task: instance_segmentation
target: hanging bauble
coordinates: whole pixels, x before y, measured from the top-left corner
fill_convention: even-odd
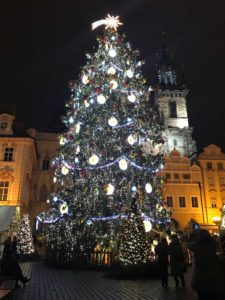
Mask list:
[[[114,75],[116,73],[116,69],[114,67],[110,67],[107,72],[107,74],[112,75]]]
[[[65,202],[61,204],[59,209],[61,214],[67,214],[68,212],[68,207],[67,202],[66,204]]]
[[[113,127],[117,125],[118,123],[117,119],[115,117],[111,117],[108,121],[108,124]]]
[[[84,100],[84,103],[85,107],[89,107],[90,105],[87,100]]]
[[[123,157],[121,160],[120,158],[119,165],[120,169],[122,170],[126,170],[128,166],[127,162]]]
[[[112,36],[111,39],[112,40],[114,41],[116,38],[115,36]]]
[[[132,186],[131,190],[134,192],[138,191],[137,190],[137,187],[136,186]]]
[[[127,140],[130,145],[133,145],[135,142],[135,140],[132,134],[128,136]]]
[[[126,73],[127,77],[132,78],[133,76],[133,71],[130,69],[126,71]]]
[[[75,126],[75,132],[78,133],[79,133],[80,129],[80,123],[77,123]]]
[[[114,192],[114,186],[110,183],[106,185],[106,195],[112,195]]]
[[[71,125],[74,121],[73,117],[71,116],[70,115],[69,122]]]
[[[58,197],[56,196],[54,196],[53,199],[54,202],[57,202],[58,201]]]
[[[60,146],[61,145],[64,145],[66,143],[66,139],[63,137],[61,137],[59,141]]]
[[[118,87],[118,83],[114,80],[110,81],[110,88],[112,89],[116,89]]]
[[[75,163],[79,163],[79,160],[76,156],[75,161]]]
[[[150,232],[152,229],[152,225],[150,221],[148,220],[144,220],[143,222],[144,224],[145,232]]]
[[[110,57],[115,57],[117,54],[117,52],[112,48],[111,48],[108,53]]]
[[[132,103],[134,103],[136,99],[136,96],[133,94],[129,94],[128,96],[128,100]]]
[[[56,177],[53,177],[53,183],[56,183],[57,179]]]
[[[106,101],[106,99],[104,95],[101,94],[97,96],[97,102],[100,104],[104,104]]]
[[[92,165],[96,165],[99,161],[99,157],[98,156],[94,154],[95,155],[92,155],[89,159],[89,163]]]
[[[150,183],[146,183],[145,187],[146,193],[150,194],[152,191],[152,185]]]
[[[69,169],[65,166],[63,166],[61,170],[61,172],[63,175],[67,175],[69,173]]]
[[[78,145],[76,149],[76,154],[79,154],[80,152],[80,146]]]
[[[91,220],[87,220],[87,222],[86,222],[89,227],[93,222]]]
[[[88,84],[89,80],[88,76],[87,75],[83,75],[82,80],[83,85],[84,84]]]

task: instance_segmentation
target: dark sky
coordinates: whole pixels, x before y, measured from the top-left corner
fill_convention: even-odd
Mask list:
[[[188,87],[190,91],[187,102],[189,114],[190,125],[194,127],[194,135],[199,150],[213,142],[225,150],[225,16],[225,0],[130,0],[91,0],[87,1],[73,0],[12,0],[0,5],[0,104],[11,103],[17,105],[17,120],[26,120],[26,125],[41,130],[57,130],[64,103],[68,96],[67,82],[72,79],[77,79],[80,67],[85,64],[85,51],[91,52],[96,42],[96,36],[101,30],[91,31],[91,23],[105,17],[107,13],[118,15],[124,24],[119,32],[125,32],[134,49],[140,49],[142,58],[146,60],[144,72],[149,84],[155,70],[156,52],[160,50],[162,32],[166,33],[167,45],[170,50],[175,52],[176,63],[178,70],[184,63]]]

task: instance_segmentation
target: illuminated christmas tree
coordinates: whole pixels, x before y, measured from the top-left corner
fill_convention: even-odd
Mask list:
[[[149,243],[148,243],[144,225],[142,217],[140,212],[138,208],[136,199],[133,199],[133,203],[131,205],[131,210],[128,214],[128,216],[125,222],[124,230],[122,236],[122,242],[121,246],[119,250],[119,260],[122,265],[136,265],[141,263],[145,263],[148,261]]]
[[[34,253],[35,250],[34,249],[33,240],[31,232],[29,219],[27,214],[24,214],[21,219],[19,226],[17,237],[17,254],[21,255],[25,255]]]
[[[124,34],[118,34],[117,29],[120,24],[118,17],[112,17],[108,15],[106,19],[93,23],[93,28],[105,24],[103,35],[97,38],[98,46],[95,52],[86,54],[87,63],[81,70],[78,80],[70,82],[71,96],[66,105],[67,113],[63,120],[67,128],[66,132],[59,137],[59,148],[58,153],[53,162],[55,173],[54,181],[61,185],[61,191],[57,194],[51,195],[50,200],[52,204],[51,210],[39,216],[40,220],[47,223],[57,224],[62,219],[70,223],[71,232],[75,232],[79,236],[81,232],[89,231],[100,244],[111,246],[116,237],[119,223],[127,216],[130,209],[132,196],[137,196],[143,220],[147,218],[154,226],[163,227],[167,225],[168,215],[160,194],[160,187],[163,181],[159,175],[159,170],[162,166],[163,142],[161,135],[161,122],[158,112],[154,110],[149,95],[149,90],[141,71],[142,63],[139,51],[133,51]],[[47,239],[47,243],[54,243],[58,245],[58,239],[53,235]]]
[[[12,232],[17,233],[19,228],[20,220],[20,208],[21,207],[17,206],[16,209],[14,216],[12,218],[11,222],[9,226],[9,232]]]

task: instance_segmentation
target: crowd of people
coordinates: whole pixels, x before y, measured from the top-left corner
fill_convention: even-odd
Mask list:
[[[168,287],[168,269],[170,265],[171,276],[173,276],[176,288],[180,285],[184,288],[185,286],[185,279],[184,274],[186,273],[187,265],[184,252],[184,246],[191,251],[193,259],[192,265],[191,286],[197,293],[199,300],[214,299],[212,300],[225,299],[222,295],[224,295],[224,283],[225,273],[223,261],[220,261],[217,255],[217,249],[218,245],[217,242],[210,234],[207,230],[200,230],[191,232],[179,239],[177,235],[171,235],[171,244],[168,244],[166,238],[162,237],[158,245],[156,246],[155,251],[159,267],[162,285],[164,287]]]
[[[16,280],[16,287],[20,287],[19,282],[20,282],[24,285],[30,280],[23,275],[21,268],[18,263],[17,244],[17,239],[14,235],[12,240],[10,236],[7,238],[4,244],[4,248],[0,267],[0,273],[1,277],[0,280],[6,278],[12,278]]]

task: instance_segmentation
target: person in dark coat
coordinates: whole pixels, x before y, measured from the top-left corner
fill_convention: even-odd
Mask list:
[[[2,259],[4,260],[5,257],[12,253],[12,244],[11,237],[8,237],[4,243],[3,255]]]
[[[159,268],[162,285],[164,287],[168,287],[168,248],[168,244],[166,238],[162,237],[161,240],[155,249],[155,253],[157,257],[157,260]]]
[[[14,236],[13,237],[11,248],[13,250],[11,250],[13,254],[16,254],[17,252],[17,238],[18,237]]]
[[[192,274],[191,283],[192,288],[197,292],[199,300],[205,299],[211,299],[215,300],[219,299],[219,293],[222,284],[221,279],[219,267],[219,262],[217,258],[216,251],[216,243],[207,230],[199,230],[199,232],[190,236],[186,243],[190,251],[192,251],[194,259]]]
[[[7,277],[11,277],[16,279],[16,286],[19,287],[18,281],[22,282],[24,286],[29,280],[31,280],[24,276],[20,267],[17,260],[17,255],[13,253],[9,253],[5,258],[4,263],[2,267],[2,272],[3,276]]]
[[[185,260],[182,246],[177,236],[172,234],[171,239],[172,240],[169,246],[170,265],[171,267],[171,274],[174,278],[176,286],[177,288],[179,285],[179,279],[180,279],[182,286],[185,287],[184,270],[185,272]]]

